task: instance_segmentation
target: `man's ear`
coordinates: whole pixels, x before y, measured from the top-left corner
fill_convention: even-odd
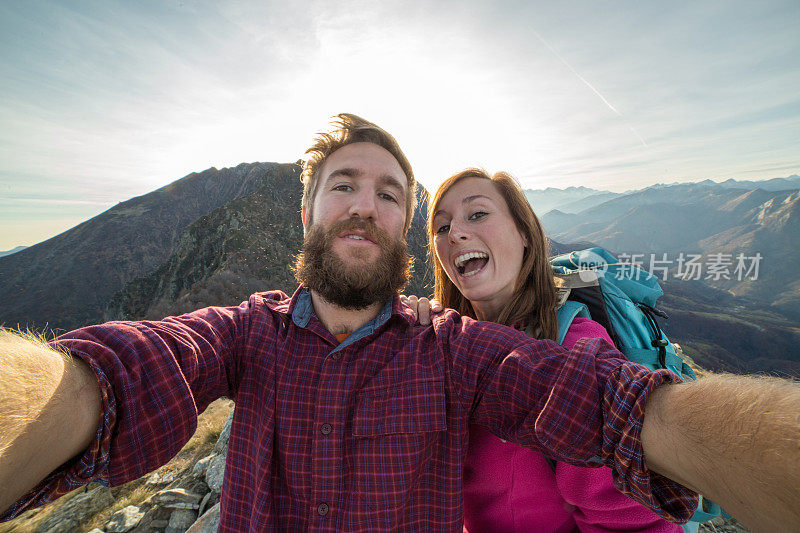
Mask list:
[[[306,206],[304,205],[302,206],[301,207],[301,218],[304,229],[306,226]]]

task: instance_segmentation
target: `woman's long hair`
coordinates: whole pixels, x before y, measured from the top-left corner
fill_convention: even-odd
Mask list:
[[[557,292],[548,258],[548,244],[541,225],[515,179],[505,172],[498,172],[491,176],[482,169],[470,168],[452,176],[441,184],[430,203],[428,222],[428,234],[429,254],[433,263],[435,276],[434,295],[446,307],[454,309],[464,316],[477,317],[470,301],[464,297],[448,277],[436,254],[434,240],[436,236],[432,218],[442,197],[457,183],[466,178],[478,178],[490,180],[504,199],[521,234],[528,237],[529,244],[524,251],[522,264],[511,299],[501,311],[496,321],[502,324],[520,327],[534,332],[538,338],[557,340],[558,328],[556,313]]]

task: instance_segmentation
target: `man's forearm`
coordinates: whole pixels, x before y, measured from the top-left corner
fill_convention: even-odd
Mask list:
[[[0,382],[2,386],[0,397],[0,511],[5,511],[10,505],[63,463],[81,453],[90,443],[100,419],[100,390],[95,375],[83,361],[56,351],[37,339],[21,336],[0,328]]]
[[[784,531],[800,529],[800,384],[780,379],[750,376],[713,375],[691,383],[661,386],[652,393],[646,405],[642,442],[648,468],[703,494],[720,505],[744,524],[758,531]]]

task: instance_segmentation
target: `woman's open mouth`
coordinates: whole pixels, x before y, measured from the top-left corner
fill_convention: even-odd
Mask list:
[[[486,252],[468,252],[457,256],[453,263],[459,273],[463,277],[469,277],[474,275],[484,268],[488,262],[489,256]]]

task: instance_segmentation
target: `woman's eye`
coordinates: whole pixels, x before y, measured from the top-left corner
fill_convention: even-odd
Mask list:
[[[439,226],[436,230],[436,234],[440,234],[448,232],[450,228],[449,224],[444,224],[446,225]]]
[[[477,211],[469,216],[469,220],[476,220],[482,218],[488,214],[488,213],[481,211]]]

